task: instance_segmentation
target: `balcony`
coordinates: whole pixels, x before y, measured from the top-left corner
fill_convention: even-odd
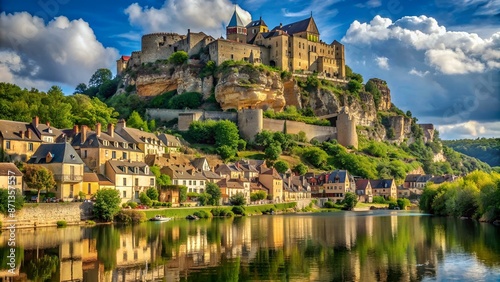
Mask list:
[[[55,174],[54,176],[54,180],[58,182],[67,183],[76,182],[74,183],[82,182],[83,180],[83,176],[81,175],[62,174]]]

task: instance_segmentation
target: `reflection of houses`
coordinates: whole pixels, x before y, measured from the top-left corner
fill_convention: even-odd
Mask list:
[[[356,191],[356,195],[358,196],[358,200],[362,202],[369,203],[373,202],[373,195],[370,180],[366,179],[359,179],[355,181]]]
[[[173,185],[182,185],[188,188],[187,192],[191,192],[202,193],[204,192],[207,179],[198,171],[193,168],[189,168],[184,166],[177,166],[174,165],[170,166],[166,166],[161,169],[161,173],[168,175],[171,179]]]
[[[96,131],[90,131],[86,125],[81,126],[81,131],[76,125],[73,129],[73,135],[72,144],[90,170],[94,171],[101,174],[105,174],[105,163],[109,160],[119,160],[144,161],[144,153],[140,151],[135,143],[127,141],[115,132],[113,124],[108,124],[107,132],[102,132],[100,123],[96,123]]]
[[[143,162],[119,161],[111,160],[106,163],[106,175],[115,185],[117,190],[119,190],[122,198],[122,202],[135,201],[139,201],[139,193],[144,192],[150,187],[155,187],[155,177],[150,171],[148,165]]]
[[[64,134],[58,129],[51,127],[50,123],[44,124],[39,124],[39,117],[34,117],[31,123],[4,120],[0,120],[0,160],[21,161],[28,161],[42,143],[52,143],[64,141]]]
[[[30,164],[42,166],[51,171],[54,175],[54,179],[56,182],[56,197],[66,201],[70,201],[82,191],[82,185],[84,169],[84,163],[70,144],[66,143],[58,143],[54,144],[42,144],[28,162]]]
[[[382,179],[380,180],[370,180],[370,182],[374,197],[375,196],[381,196],[385,198],[386,199],[391,198],[396,199],[397,197],[397,188],[394,179]]]
[[[0,163],[0,189],[19,189],[21,192],[23,187],[23,183],[22,179],[23,175],[21,171],[12,163]]]

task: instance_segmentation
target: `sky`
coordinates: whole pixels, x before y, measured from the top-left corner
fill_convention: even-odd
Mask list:
[[[500,137],[500,0],[358,0],[314,0],[310,1],[288,0],[249,0],[245,1],[209,0],[78,1],[74,0],[0,0],[0,81],[13,83],[26,88],[37,88],[46,92],[52,85],[59,85],[66,94],[71,94],[79,82],[87,83],[91,75],[99,68],[108,68],[115,72],[116,62],[120,55],[129,55],[133,51],[140,50],[140,39],[143,34],[154,32],[175,32],[186,35],[188,29],[204,32],[215,37],[225,36],[225,28],[236,6],[247,20],[262,18],[270,28],[304,19],[312,14],[319,28],[321,40],[329,43],[336,39],[345,45],[346,63],[356,72],[362,74],[365,80],[375,77],[385,80],[390,88],[393,103],[404,111],[410,110],[420,123],[433,123],[439,131],[442,139],[453,139],[487,137]]]

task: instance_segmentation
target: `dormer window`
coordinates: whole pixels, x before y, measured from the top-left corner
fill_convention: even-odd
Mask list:
[[[118,147],[118,142],[113,142],[115,147]]]
[[[123,144],[123,148],[126,148],[124,149],[128,148],[128,144],[124,142]]]
[[[104,147],[105,146],[109,146],[109,141],[107,140],[103,140]]]
[[[135,174],[139,173],[139,168],[138,167],[134,167],[134,173],[137,173]]]
[[[149,166],[145,166],[144,171],[146,172],[144,173],[148,175],[149,173]]]

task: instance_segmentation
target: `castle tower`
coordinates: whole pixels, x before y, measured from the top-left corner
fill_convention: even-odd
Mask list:
[[[344,106],[339,113],[337,119],[337,139],[339,143],[345,147],[351,146],[358,149],[358,138],[356,130],[356,124],[355,119],[352,115],[351,117]]]
[[[246,140],[253,141],[256,134],[261,132],[263,128],[263,113],[262,109],[243,109],[238,112],[238,126],[240,131],[240,135]]]
[[[261,16],[259,19],[251,22],[246,26],[247,32],[246,42],[250,44],[253,44],[254,40],[258,33],[268,32],[269,30],[268,26],[266,24],[262,18]]]
[[[237,8],[235,6],[235,10],[231,19],[226,29],[226,39],[229,40],[236,41],[242,43],[246,43],[247,35],[247,30],[244,23],[243,22],[242,18],[238,12]]]

